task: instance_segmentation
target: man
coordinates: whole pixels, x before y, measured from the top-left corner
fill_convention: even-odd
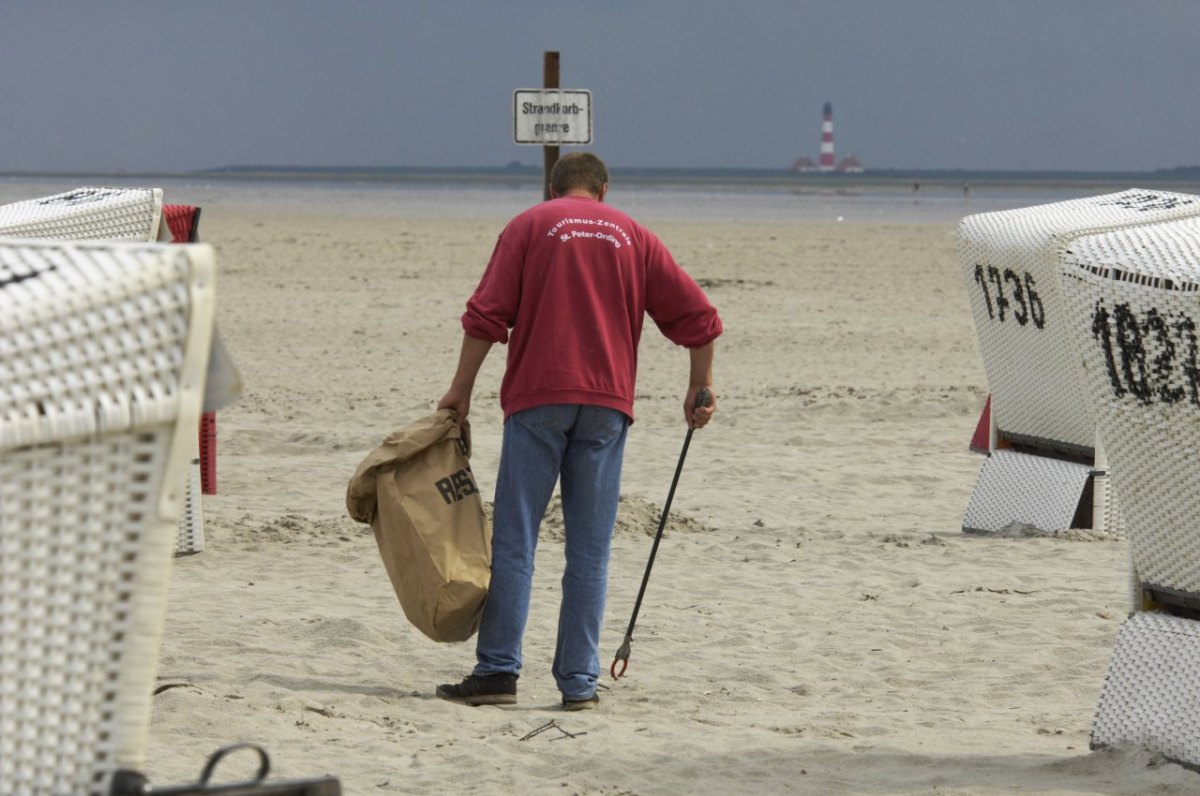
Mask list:
[[[695,429],[708,423],[717,405],[693,408],[698,390],[711,387],[714,340],[723,331],[716,310],[655,235],[628,216],[604,204],[609,182],[605,164],[592,153],[571,153],[558,160],[550,175],[551,198],[512,219],[501,234],[484,274],[462,317],[464,333],[459,363],[450,388],[437,407],[455,409],[460,422],[467,417],[475,378],[493,343],[508,343],[508,357],[500,395],[505,424],[494,505],[492,578],[478,636],[474,672],[460,683],[438,686],[438,697],[471,705],[515,703],[523,634],[528,613],[538,530],[555,485],[560,477],[566,540],[559,623],[553,673],[567,710],[594,708],[600,667],[598,644],[606,594],[611,537],[617,510],[624,443],[633,412],[637,346],[646,313],[670,340],[689,349],[692,368],[684,402],[685,421]]]

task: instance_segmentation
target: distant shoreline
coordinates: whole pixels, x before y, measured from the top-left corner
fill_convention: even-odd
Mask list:
[[[853,174],[757,169],[611,167],[612,178],[624,185],[653,188],[686,188],[806,192],[832,192],[881,191],[888,193],[1004,191],[1017,188],[1074,189],[1098,193],[1140,187],[1200,194],[1200,167],[1165,169],[1149,172],[1089,172],[925,170],[877,169]],[[318,167],[247,165],[188,171],[102,172],[13,171],[0,173],[0,180],[36,180],[141,181],[168,180],[316,182],[320,183],[359,182],[381,184],[427,184],[521,187],[541,186],[543,175],[540,167],[512,163],[504,167]]]

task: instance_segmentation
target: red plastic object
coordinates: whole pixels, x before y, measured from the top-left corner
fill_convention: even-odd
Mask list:
[[[172,204],[163,204],[163,215],[172,234],[173,242],[178,243],[191,243],[196,242],[200,208],[195,206]]]
[[[216,418],[216,412],[208,412],[201,416],[199,439],[201,487],[202,494],[210,495],[217,493],[216,446],[217,435]]]
[[[971,451],[985,454],[990,452],[991,398],[990,393],[986,401],[969,446]]]

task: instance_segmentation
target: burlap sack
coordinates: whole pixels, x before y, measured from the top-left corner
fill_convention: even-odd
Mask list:
[[[451,410],[441,410],[394,432],[362,461],[349,483],[345,500],[351,518],[371,525],[390,580],[407,619],[432,640],[446,642],[467,640],[477,631],[490,580],[491,542],[481,499],[469,465],[469,434],[465,425],[460,429]]]

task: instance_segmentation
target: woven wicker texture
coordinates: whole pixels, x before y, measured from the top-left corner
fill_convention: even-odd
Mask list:
[[[1123,623],[1111,660],[1092,727],[1092,748],[1122,745],[1133,745],[1152,750],[1172,759],[1194,766],[1200,765],[1200,715],[1197,711],[1197,697],[1200,691],[1200,622],[1152,612],[1134,614]]]
[[[65,193],[0,206],[0,236],[11,238],[73,240],[95,239],[151,242],[157,239],[162,212],[162,193],[161,189],[82,187]]]
[[[1200,396],[1200,219],[1188,219],[1121,229],[1077,238],[1062,255],[1062,290],[1071,313],[1073,334],[1082,361],[1088,397],[1095,408],[1115,492],[1130,541],[1135,577],[1141,583],[1200,596]]]
[[[4,241],[0,243],[0,793],[104,794],[115,769],[142,767],[165,605],[166,584],[183,502],[182,486],[196,449],[198,417],[212,329],[214,278],[211,249],[201,246]]]
[[[187,479],[183,513],[177,530],[175,554],[180,555],[198,553],[204,550],[204,539],[201,467],[201,460],[195,457],[189,466]]]
[[[1069,530],[1083,491],[1092,469],[1086,465],[1008,450],[1001,449],[992,452],[985,461],[964,517],[962,530],[973,533],[1019,533],[1027,529],[1050,533]],[[1021,501],[1012,501],[1012,495],[1020,495]]]
[[[1094,446],[1094,425],[1084,395],[1078,362],[1059,289],[1058,256],[1078,235],[1131,225],[1200,214],[1200,197],[1142,190],[1130,191],[1021,209],[968,216],[958,226],[958,246],[999,432],[1008,438],[1042,443],[1074,452],[1086,452]]]
[[[193,227],[199,208],[181,205],[163,205],[161,189],[83,187],[66,193],[0,206],[0,236],[65,240],[73,239],[154,241],[159,233],[162,218],[175,225],[169,229],[174,238],[176,225],[185,242],[194,238]],[[202,514],[198,504],[185,513],[178,530],[178,550],[179,554],[199,552],[204,549]],[[189,508],[192,489],[188,486]]]

